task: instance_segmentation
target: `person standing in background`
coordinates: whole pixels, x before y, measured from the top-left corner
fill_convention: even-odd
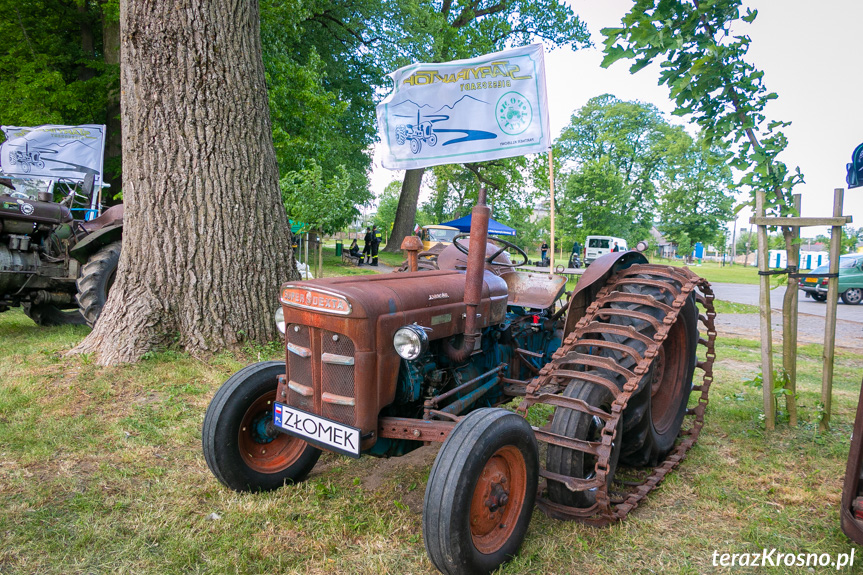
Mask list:
[[[366,260],[367,265],[370,260],[370,253],[372,241],[372,236],[371,229],[367,226],[366,231],[364,238],[364,244],[362,253]]]
[[[378,266],[378,251],[379,245],[382,241],[381,232],[377,229],[376,225],[373,225],[371,233],[372,236],[371,241],[371,252],[372,260],[370,266]]]
[[[542,265],[545,265],[546,256],[548,249],[548,245],[545,239],[540,247],[541,253],[541,259]]]

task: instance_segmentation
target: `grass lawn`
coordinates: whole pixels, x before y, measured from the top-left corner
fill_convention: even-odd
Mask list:
[[[354,460],[326,453],[307,482],[264,494],[237,494],[223,487],[208,471],[201,452],[201,423],[210,398],[228,375],[251,362],[280,357],[281,344],[199,359],[169,350],[151,355],[139,364],[107,368],[95,366],[90,356],[61,356],[89,331],[83,327],[38,328],[17,309],[0,316],[0,573],[134,573],[138,574],[233,573],[322,574],[345,573],[434,573],[423,548],[420,514],[426,481],[436,448],[426,447],[403,458]],[[801,346],[799,375],[801,425],[794,430],[781,423],[776,433],[765,434],[760,417],[761,391],[743,382],[759,373],[759,341],[720,338],[707,424],[698,444],[678,469],[623,523],[602,529],[552,520],[536,510],[521,554],[500,573],[684,573],[737,572],[712,566],[713,553],[751,553],[774,547],[785,553],[849,553],[852,546],[840,531],[838,513],[841,485],[863,367],[863,355],[841,350],[837,352],[832,431],[817,433],[815,404],[820,390],[821,347]],[[743,572],[810,573],[809,569],[778,568]]]

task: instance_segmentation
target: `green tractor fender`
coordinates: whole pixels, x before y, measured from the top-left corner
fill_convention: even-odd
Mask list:
[[[122,237],[123,223],[107,226],[91,233],[75,244],[75,246],[69,252],[71,256],[83,265],[85,264],[91,255],[103,247],[116,241],[120,241]]]

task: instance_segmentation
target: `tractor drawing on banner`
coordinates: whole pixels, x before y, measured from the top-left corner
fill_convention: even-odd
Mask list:
[[[396,127],[396,140],[399,145],[403,145],[408,142],[412,153],[417,154],[421,151],[423,141],[430,146],[436,146],[438,138],[433,130],[431,121],[421,121],[420,112],[417,110],[417,120],[416,124],[401,124]]]
[[[488,236],[489,211],[483,188],[472,214],[471,234],[460,234],[440,253],[434,269],[417,272],[421,238],[409,235],[401,246],[408,253],[408,272],[320,279],[282,284],[275,321],[283,337],[285,360],[253,363],[228,378],[212,399],[204,419],[202,437],[205,460],[216,479],[236,491],[267,491],[305,480],[324,449],[352,458],[400,456],[426,444],[441,443],[427,483],[422,523],[425,548],[436,569],[449,574],[489,573],[516,554],[526,535],[535,504],[550,517],[604,526],[622,519],[640,503],[684,457],[701,432],[715,354],[713,295],[707,282],[685,268],[649,264],[642,251],[647,247],[603,255],[585,272],[572,292],[566,292],[566,276],[518,271],[528,258],[516,245]]]
[[[29,151],[29,146],[25,146],[24,150],[20,150],[9,149],[9,160],[12,165],[20,165],[22,170],[26,173],[30,173],[34,166],[38,169],[42,169],[45,167],[45,163],[41,158],[41,151],[37,150],[33,151]]]

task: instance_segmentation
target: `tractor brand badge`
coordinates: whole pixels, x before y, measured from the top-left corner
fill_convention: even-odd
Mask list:
[[[351,313],[351,305],[343,296],[321,290],[311,290],[295,286],[287,286],[282,290],[280,301],[286,305],[293,307],[343,315],[347,315]]]
[[[27,216],[31,216],[34,212],[34,208],[32,204],[22,202],[21,204],[20,202],[20,209],[21,213]]]
[[[516,135],[522,133],[529,127],[532,121],[532,108],[527,98],[517,92],[508,92],[499,99],[495,111],[498,124],[501,130],[508,135]]]
[[[431,294],[428,296],[428,300],[430,301],[449,298],[449,294],[445,292],[440,293],[436,294]]]

